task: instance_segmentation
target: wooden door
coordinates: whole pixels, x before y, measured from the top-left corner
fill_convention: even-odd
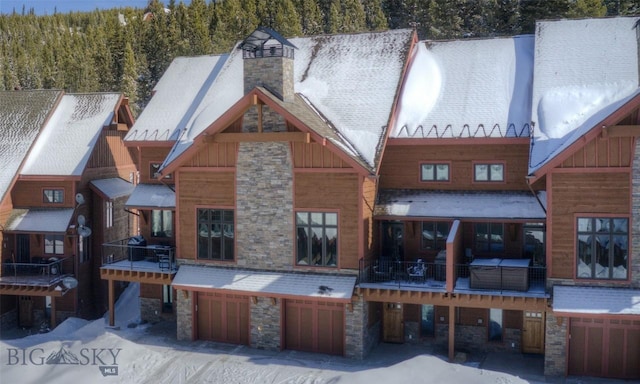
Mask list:
[[[215,341],[228,343],[249,345],[249,321],[248,298],[244,296],[234,295],[227,295],[216,293],[200,292],[197,296],[197,315],[198,339]]]
[[[285,348],[295,350],[336,355],[344,355],[344,323],[345,319],[344,304],[329,302],[318,302],[307,300],[285,300]]]
[[[524,311],[522,342],[522,353],[533,353],[540,354],[544,353],[545,316],[544,312],[538,312]]]
[[[383,341],[393,343],[404,343],[404,338],[403,307],[401,303],[385,303],[383,319]]]
[[[29,263],[31,255],[30,254],[30,235],[22,234],[18,234],[16,237],[16,256],[17,258],[15,262],[22,263]]]
[[[19,325],[22,327],[29,327],[33,326],[33,302],[32,297],[28,296],[19,296]]]

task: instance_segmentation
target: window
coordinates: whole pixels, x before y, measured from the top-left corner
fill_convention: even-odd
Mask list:
[[[337,257],[338,217],[337,213],[307,212],[297,212],[296,217],[297,249],[297,265],[329,266],[333,267],[337,266]]]
[[[65,202],[64,201],[64,190],[62,189],[45,189],[43,192],[43,202],[46,203],[56,203],[56,204]]]
[[[198,227],[198,258],[202,259],[219,260],[234,260],[234,210],[208,209],[198,209],[197,213]]]
[[[151,217],[151,237],[173,237],[173,231],[172,210],[153,210]]]
[[[421,305],[421,323],[420,330],[421,336],[431,336],[431,337],[435,336],[435,309],[434,305]]]
[[[486,163],[482,164],[474,164],[474,180],[481,182],[500,182],[504,181],[504,165],[497,163],[491,164]]]
[[[446,248],[446,242],[449,232],[449,222],[422,222],[422,249],[435,250],[441,250]]]
[[[113,202],[111,201],[105,201],[105,228],[111,228],[113,225]]]
[[[497,309],[491,308],[489,311],[489,324],[488,337],[489,341],[502,341],[503,337],[503,313],[502,309]]]
[[[56,254],[60,255],[64,254],[64,235],[45,235],[44,238],[45,254]]]
[[[627,218],[577,218],[577,277],[588,279],[627,279],[628,273],[628,243],[629,239]]]
[[[150,163],[150,167],[149,176],[150,179],[155,179],[159,176],[158,173],[162,164],[162,163],[157,162],[159,163]],[[171,179],[171,174],[164,175],[164,179]]]
[[[545,265],[545,254],[546,250],[545,243],[545,228],[543,223],[527,223],[523,225],[524,239],[524,254],[526,259],[531,259],[534,266]]]
[[[78,252],[80,264],[88,261],[89,259],[89,250],[88,239],[87,237],[79,236],[78,243]]]
[[[476,223],[475,226],[476,251],[481,252],[504,252],[504,228],[502,223]]]
[[[163,296],[163,301],[162,312],[167,313],[172,313],[173,311],[173,290],[171,286],[172,285],[164,285],[162,286]]]
[[[425,163],[421,165],[421,181],[450,181],[449,170],[449,164],[437,163],[439,164],[431,163]]]

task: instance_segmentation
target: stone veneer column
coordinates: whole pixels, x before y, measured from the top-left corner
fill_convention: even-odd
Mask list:
[[[193,317],[192,308],[193,292],[181,290],[176,290],[176,294],[175,301],[176,299],[177,322],[177,340],[184,340],[188,341],[192,340],[192,330],[193,332],[192,321]]]
[[[240,143],[236,169],[236,258],[238,266],[260,269],[292,270],[294,254],[293,193],[293,175],[289,143],[277,142],[258,143]]]
[[[352,299],[351,309],[346,305],[345,312],[345,357],[356,359],[360,360],[364,358],[372,347],[375,341],[370,338],[367,332],[368,320],[368,311],[369,303],[360,295],[357,299]]]
[[[565,375],[566,359],[566,343],[567,331],[569,319],[564,318],[561,325],[559,325],[557,319],[552,312],[546,312],[546,330],[545,345],[544,368],[544,374],[547,376],[561,376]]]
[[[631,275],[631,283],[633,287],[640,288],[640,140],[636,140],[635,152],[632,167],[632,214],[630,231],[631,229],[631,241],[630,254],[628,260],[631,260],[631,264],[629,267],[629,272]]]
[[[256,303],[250,302],[250,315],[251,323],[250,344],[252,348],[279,351],[281,348],[280,342],[281,338],[281,330],[280,323],[282,301],[276,298],[273,304],[270,298],[258,297]]]

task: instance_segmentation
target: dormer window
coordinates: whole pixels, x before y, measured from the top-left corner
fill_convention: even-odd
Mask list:
[[[479,182],[504,182],[504,163],[475,163],[474,166],[474,181]]]
[[[159,171],[162,164],[163,163],[156,163],[152,162],[151,164],[150,162],[150,172],[149,170],[150,179],[157,179],[159,175]],[[172,178],[171,174],[164,175],[164,179],[170,179]]]
[[[58,204],[62,204],[64,201],[64,190],[62,189],[44,189],[43,192],[43,203]]]

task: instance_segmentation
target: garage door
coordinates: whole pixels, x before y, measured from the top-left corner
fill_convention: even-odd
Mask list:
[[[328,302],[318,302],[303,300],[286,300],[285,305],[285,348],[295,350],[336,355],[344,355],[344,304]]]
[[[209,293],[199,292],[197,295],[197,303],[196,307],[197,317],[197,339],[237,344],[249,345],[249,312],[248,297],[237,295],[231,295],[216,293]]]
[[[640,325],[640,321],[622,320],[592,319],[584,318],[580,319],[571,319],[570,326],[569,355],[569,374],[573,375],[633,379],[640,379]]]

